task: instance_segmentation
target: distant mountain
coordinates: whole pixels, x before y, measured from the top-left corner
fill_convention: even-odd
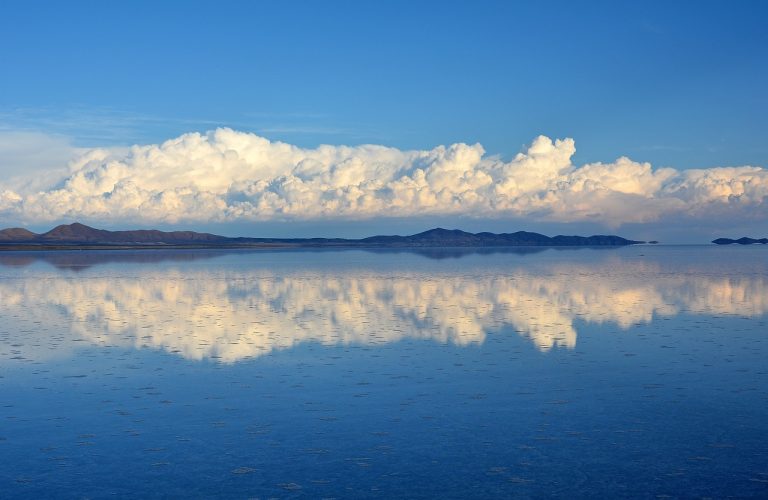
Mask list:
[[[65,244],[130,245],[174,244],[176,245],[206,243],[226,243],[231,238],[204,233],[200,233],[189,231],[180,231],[166,232],[154,230],[111,231],[92,228],[80,223],[75,223],[67,225],[60,225],[45,233],[37,234],[24,229],[17,228],[7,229],[0,231],[0,243],[33,244]]]
[[[536,233],[522,231],[498,234],[486,232],[476,233],[438,228],[408,236],[376,236],[360,239],[320,238],[235,238],[190,231],[177,231],[167,232],[156,230],[111,231],[93,228],[79,223],[61,225],[45,233],[37,234],[21,228],[0,230],[0,245],[5,247],[22,245],[45,246],[203,246],[211,247],[224,246],[356,247],[380,248],[415,247],[496,247],[519,246],[619,246],[644,243],[612,235],[576,236],[560,236],[550,237]]]
[[[409,236],[375,236],[358,240],[361,244],[368,245],[399,246],[414,246],[471,247],[512,246],[615,246],[636,244],[645,242],[630,240],[616,236],[596,235],[587,237],[579,236],[561,236],[549,237],[541,234],[522,231],[498,234],[489,232],[471,233],[459,230],[449,230],[441,228],[437,228]]]
[[[0,241],[12,241],[27,240],[37,238],[35,237],[39,236],[32,232],[22,228],[7,228],[9,229],[0,230]]]
[[[743,237],[738,239],[720,238],[714,240],[711,242],[719,245],[738,244],[742,245],[759,244],[768,244],[768,238],[755,239],[747,237]]]

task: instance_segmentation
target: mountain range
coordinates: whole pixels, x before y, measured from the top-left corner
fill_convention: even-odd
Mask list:
[[[12,228],[0,230],[0,247],[17,246],[49,247],[64,246],[144,247],[151,246],[202,246],[206,247],[231,246],[257,247],[262,246],[307,247],[381,247],[385,248],[410,247],[492,247],[515,246],[619,246],[645,243],[611,235],[575,236],[560,235],[553,237],[531,232],[497,233],[484,232],[476,233],[438,228],[407,236],[375,236],[359,239],[327,238],[264,238],[228,237],[207,233],[188,231],[135,230],[113,231],[93,228],[80,223],[59,225],[48,232],[37,234],[22,228]]]

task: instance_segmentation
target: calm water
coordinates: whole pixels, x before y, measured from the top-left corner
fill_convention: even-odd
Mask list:
[[[643,247],[467,254],[457,251],[425,253],[345,251],[313,252],[239,252],[193,251],[1,253],[0,262],[0,498],[222,497],[243,498],[478,497],[768,497],[768,247],[707,247]]]

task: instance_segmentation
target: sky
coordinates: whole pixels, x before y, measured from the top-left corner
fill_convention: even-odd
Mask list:
[[[415,232],[437,226],[501,232],[525,230],[554,234],[608,233],[667,242],[706,242],[717,236],[768,236],[768,149],[766,117],[768,113],[768,4],[762,1],[572,2],[244,2],[28,2],[0,1],[0,225],[46,230],[58,223],[78,221],[110,229],[148,227],[189,229],[248,236],[359,236]]]

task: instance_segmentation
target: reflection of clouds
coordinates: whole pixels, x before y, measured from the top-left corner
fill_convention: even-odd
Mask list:
[[[258,268],[241,271],[154,269],[155,273],[120,277],[78,276],[24,277],[0,281],[0,316],[11,319],[34,317],[14,333],[6,331],[4,338],[27,356],[39,358],[54,350],[51,343],[66,341],[56,329],[67,324],[73,339],[99,345],[161,348],[191,359],[213,358],[229,363],[312,341],[327,345],[347,344],[374,345],[408,337],[462,345],[483,343],[486,333],[509,325],[541,349],[576,346],[576,322],[613,323],[624,329],[634,324],[650,322],[654,316],[671,316],[681,312],[753,316],[768,313],[768,284],[764,276],[721,277],[664,273],[654,264],[613,262],[598,264],[556,264],[546,270],[522,268],[493,274],[431,273],[377,273],[373,271],[326,274],[309,271],[273,272]]]
[[[752,317],[764,314],[768,311],[768,279],[764,276],[753,277],[750,281],[760,286],[747,286],[743,280],[733,278],[729,279],[721,279],[717,281],[717,286],[705,286],[699,282],[693,281],[680,286],[680,300],[684,300],[689,310],[695,313],[714,315],[735,315]]]

